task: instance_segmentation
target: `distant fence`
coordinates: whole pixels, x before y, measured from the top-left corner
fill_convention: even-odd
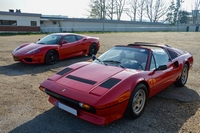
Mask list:
[[[156,27],[151,26],[147,27],[41,27],[41,32],[45,33],[50,32],[50,33],[55,32],[200,32],[199,27],[200,26],[172,26]]]

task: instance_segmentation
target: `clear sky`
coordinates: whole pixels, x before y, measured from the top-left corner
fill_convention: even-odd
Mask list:
[[[89,14],[90,13],[86,10],[89,10],[89,4],[90,0],[0,0],[0,11],[9,11],[9,9],[14,9],[12,10],[21,9],[21,12],[26,13],[38,13],[44,15],[63,15],[67,16],[71,18],[86,18]],[[184,9],[190,11],[191,7],[191,1],[193,0],[185,0],[183,7]],[[166,0],[167,2],[172,1],[170,0]]]
[[[38,13],[44,15],[64,15],[70,17],[76,17],[80,18],[81,17],[86,17],[89,13],[86,11],[89,9],[88,5],[90,0],[0,0],[0,11],[9,11],[9,9],[15,9],[13,10],[20,9],[21,9],[21,12],[26,13]]]

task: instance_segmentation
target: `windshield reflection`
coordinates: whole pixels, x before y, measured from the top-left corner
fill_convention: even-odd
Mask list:
[[[114,47],[103,54],[97,59],[99,60],[94,60],[94,62],[100,63],[102,64],[116,66],[124,68],[134,69],[139,70],[145,70],[147,62],[148,55],[150,51],[144,48],[140,48],[126,47]]]

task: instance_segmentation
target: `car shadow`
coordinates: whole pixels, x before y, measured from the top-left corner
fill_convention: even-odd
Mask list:
[[[157,95],[153,97],[148,100],[146,108],[144,112],[138,119],[130,120],[126,118],[123,118],[109,124],[102,126],[95,125],[80,119],[59,109],[56,107],[54,107],[37,116],[33,119],[13,129],[10,133],[22,132],[33,133],[37,132],[48,133],[52,133],[54,132],[59,133],[68,132],[72,132],[79,133],[77,132],[85,133],[92,132],[96,133],[113,132],[134,132],[138,133],[143,132],[153,133],[158,132],[179,132],[184,123],[188,121],[191,117],[195,115],[196,111],[200,108],[200,99],[199,94],[195,91],[186,87],[178,88],[174,86],[171,86]],[[192,133],[192,126],[190,130]]]
[[[19,62],[4,66],[0,66],[0,74],[3,74],[9,76],[18,76],[20,75],[31,74],[33,75],[44,72],[51,70],[50,71],[56,72],[62,69],[62,68],[77,62],[92,60],[90,56],[79,56],[77,57],[70,58],[63,60],[59,61],[55,64],[54,65],[38,64],[27,64]]]

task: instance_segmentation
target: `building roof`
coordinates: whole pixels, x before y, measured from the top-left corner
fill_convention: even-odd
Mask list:
[[[36,17],[40,17],[43,15],[39,14],[33,13],[28,13],[14,12],[10,12],[0,11],[0,15],[6,15],[19,16],[23,16]]]

